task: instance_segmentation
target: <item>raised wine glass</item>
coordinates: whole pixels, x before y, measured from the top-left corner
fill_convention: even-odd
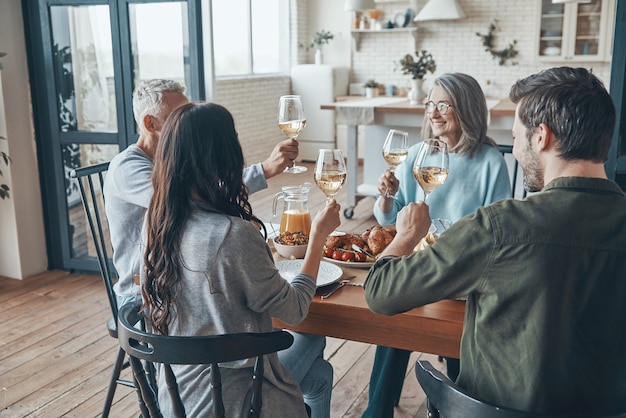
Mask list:
[[[346,180],[347,172],[344,158],[341,150],[337,149],[319,149],[318,156],[316,163],[314,177],[316,184],[327,197],[327,202],[334,197],[344,184]]]
[[[382,149],[382,153],[383,157],[387,163],[391,172],[394,172],[395,168],[406,160],[408,153],[408,133],[400,130],[391,129],[388,133]],[[392,195],[387,191],[385,191],[384,197],[392,197]]]
[[[296,139],[301,131],[306,126],[306,118],[300,96],[296,95],[289,95],[285,96],[281,96],[279,100],[278,123],[278,127],[282,130],[284,134],[290,138]],[[291,173],[302,173],[307,171],[307,168],[303,166],[298,166],[294,164],[292,167],[287,167],[284,172]]]
[[[447,142],[437,139],[426,139],[421,145],[412,170],[414,177],[424,192],[424,201],[426,201],[430,193],[445,182],[448,176],[449,170],[449,159]]]

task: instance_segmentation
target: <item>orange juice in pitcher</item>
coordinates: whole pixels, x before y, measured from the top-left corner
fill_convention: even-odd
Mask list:
[[[302,232],[309,235],[311,226],[311,217],[308,205],[308,193],[312,184],[307,182],[300,186],[286,186],[282,188],[282,192],[280,192],[275,195],[273,207],[273,215],[277,217],[277,204],[280,199],[284,200],[283,208],[281,216],[280,229],[280,233],[287,232]]]
[[[292,232],[302,232],[309,236],[312,221],[311,216],[309,211],[302,211],[298,209],[296,210],[288,210],[284,211],[281,218],[280,229],[280,234],[287,231]]]

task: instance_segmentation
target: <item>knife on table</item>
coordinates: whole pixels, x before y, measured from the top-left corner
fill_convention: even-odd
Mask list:
[[[321,299],[325,299],[329,297],[333,294],[338,290],[348,284],[351,280],[355,278],[357,276],[350,276],[345,279],[341,280],[330,285],[328,287],[325,291],[326,292],[321,295]]]

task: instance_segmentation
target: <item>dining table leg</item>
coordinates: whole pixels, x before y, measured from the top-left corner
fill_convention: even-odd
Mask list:
[[[357,201],[356,199],[358,180],[358,125],[347,125],[347,177],[346,181],[347,193],[347,205],[344,210],[344,214],[348,219],[352,218]]]

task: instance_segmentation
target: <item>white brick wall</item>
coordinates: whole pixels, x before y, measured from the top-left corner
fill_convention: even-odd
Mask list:
[[[425,49],[432,53],[437,65],[436,73],[425,76],[425,88],[431,79],[445,72],[463,72],[474,76],[484,88],[486,95],[494,97],[506,97],[510,87],[515,81],[543,69],[567,64],[563,63],[544,63],[535,61],[537,13],[537,0],[457,0],[466,14],[466,18],[458,21],[440,21],[418,22],[417,41],[409,32],[361,33],[360,49],[352,52],[352,67],[351,82],[360,83],[372,77],[380,83],[406,87],[409,76],[403,76],[399,69],[394,72],[394,63],[406,54]],[[496,49],[502,49],[515,39],[519,53],[517,59],[518,65],[513,66],[509,60],[505,66],[500,66],[483,47],[481,38],[475,33],[487,33],[489,24],[494,19],[498,20],[495,44]],[[382,21],[393,20],[397,13],[406,11],[409,1],[395,1],[388,3],[378,3],[377,7],[383,11]],[[575,63],[571,65],[593,68],[594,73],[603,80],[608,88],[610,69],[610,62],[600,63]],[[419,0],[417,10],[421,9],[427,0]]]
[[[291,94],[291,83],[289,75],[284,75],[256,76],[252,77],[220,79],[216,81],[213,101],[224,106],[233,114],[244,156],[247,165],[260,162],[267,158],[276,144],[286,137],[277,127],[278,100],[281,95]],[[307,2],[291,0],[291,6],[290,27],[297,39],[292,43],[291,60],[294,65],[300,63],[306,62],[307,52],[297,46],[308,41],[307,26],[307,15],[308,11]]]
[[[218,103],[227,108],[233,115],[247,165],[263,161],[268,156],[275,145],[286,137],[278,128],[277,123],[278,102],[281,95],[290,94],[291,86],[289,75],[282,76],[256,77],[249,78],[221,80],[216,83],[214,102]]]
[[[436,60],[438,69],[436,73],[427,75],[424,85],[428,87],[428,80],[444,72],[464,72],[473,76],[480,82],[488,96],[501,98],[508,96],[509,87],[518,79],[544,69],[565,63],[541,63],[534,59],[537,0],[458,0],[467,16],[464,20],[452,21],[422,22],[418,28],[417,40],[408,32],[361,33],[359,51],[352,50],[351,83],[362,83],[371,77],[381,83],[407,88],[409,76],[403,75],[394,63],[406,54],[425,49],[431,52]],[[276,125],[278,100],[279,96],[291,93],[291,83],[288,75],[217,80],[214,101],[223,105],[233,113],[247,163],[260,162],[268,156],[275,144],[284,137]],[[310,33],[320,28],[308,28],[307,20],[314,1],[291,0],[293,8],[291,19],[291,27],[297,38],[292,47],[292,60],[294,64],[307,62],[309,55],[296,45],[309,42]],[[495,45],[499,50],[516,38],[519,54],[516,60],[520,64],[500,66],[483,47],[476,32],[486,33],[489,24],[496,17],[500,31],[496,33]],[[377,4],[384,14],[382,21],[392,20],[397,13],[405,11],[411,2],[401,0]],[[608,88],[610,63],[579,63],[573,64],[590,68],[603,80]],[[418,0],[417,11],[422,7],[426,0]],[[338,1],[338,13],[343,13],[342,2]],[[341,128],[337,134],[341,138]]]

